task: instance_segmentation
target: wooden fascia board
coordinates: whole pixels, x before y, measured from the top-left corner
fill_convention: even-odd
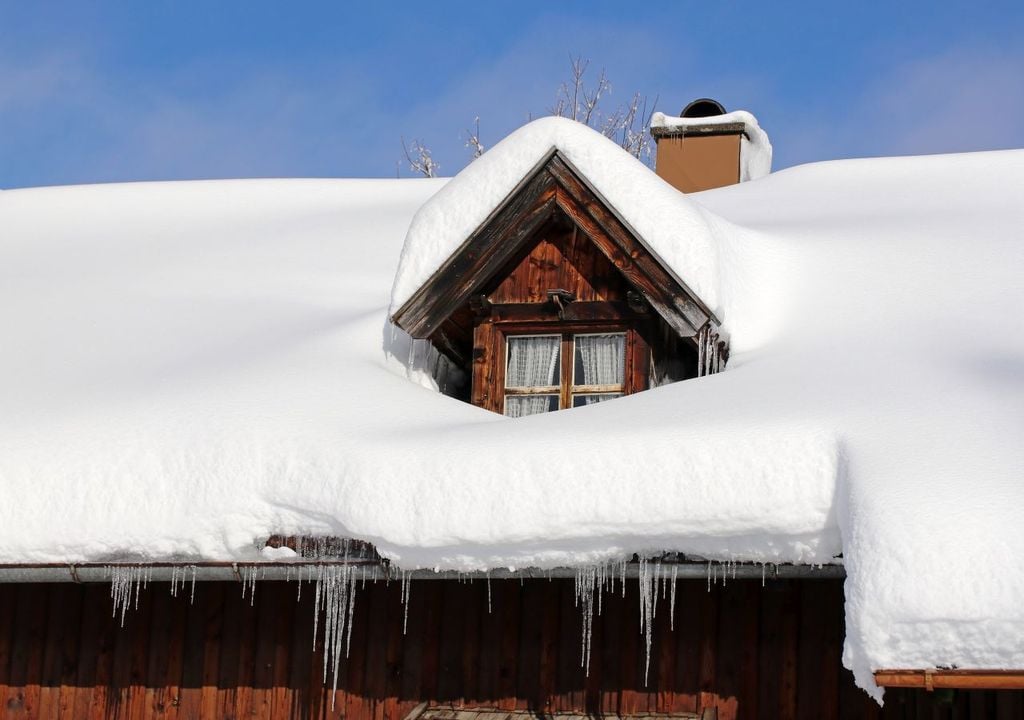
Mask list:
[[[896,669],[894,670],[879,670],[874,673],[876,683],[883,687],[914,688],[927,690],[942,689],[970,689],[1019,690],[1024,689],[1024,670],[942,669]]]
[[[392,321],[415,338],[427,338],[469,298],[475,288],[510,259],[550,215],[555,206],[555,181],[544,169],[556,151],[552,149],[523,179],[506,198],[392,317]]]
[[[563,155],[556,153],[549,163],[549,168],[558,182],[559,191],[555,198],[562,209],[576,221],[587,226],[582,228],[609,259],[645,297],[664,320],[682,336],[693,336],[709,322],[718,327],[719,321],[700,299],[642,239],[607,201]]]

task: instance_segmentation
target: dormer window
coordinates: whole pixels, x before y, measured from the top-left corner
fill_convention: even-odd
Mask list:
[[[605,332],[601,333],[570,333],[535,335],[505,335],[506,355],[504,386],[504,415],[517,417],[588,405],[619,397],[630,391],[626,383],[627,332]]]
[[[436,348],[469,372],[472,379],[468,402],[512,418],[597,404],[658,385],[716,371],[725,349],[717,337],[718,321],[702,302],[654,255],[557,150],[553,151],[395,314],[392,320],[414,337],[429,338]]]

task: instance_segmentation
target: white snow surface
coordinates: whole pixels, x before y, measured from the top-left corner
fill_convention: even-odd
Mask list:
[[[651,128],[680,129],[690,127],[739,123],[744,123],[744,135],[741,139],[740,156],[740,182],[758,179],[771,173],[772,148],[768,135],[760,126],[755,116],[747,111],[739,110],[715,116],[695,118],[668,116],[660,112],[653,113],[651,120]]]
[[[576,148],[573,128],[559,145],[674,268],[719,314],[731,335],[732,358],[725,372],[577,410],[510,421],[429,390],[436,357],[386,322],[390,288],[411,218],[430,196],[451,197],[465,177],[477,177],[481,201],[462,188],[468,219],[451,211],[452,238],[475,229],[474,215],[508,178],[479,176],[491,151],[456,180],[262,180],[91,186],[4,191],[0,201],[0,563],[160,560],[258,560],[260,540],[273,533],[351,536],[369,541],[403,568],[543,567],[667,549],[732,560],[822,563],[841,553],[848,572],[846,662],[877,697],[870,670],[886,667],[1024,667],[1024,336],[1019,308],[1024,306],[1024,151],[831,162],[794,168],[742,185],[683,197],[594,142]],[[394,292],[398,302],[436,268],[406,251]],[[443,201],[421,209],[413,227],[425,228],[444,224]],[[506,153],[528,171],[541,142],[529,151]],[[666,213],[668,220],[635,215],[642,209]],[[658,234],[672,221],[674,237]]]

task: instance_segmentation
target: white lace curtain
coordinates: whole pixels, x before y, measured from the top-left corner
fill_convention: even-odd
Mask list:
[[[554,386],[559,385],[559,365],[561,337],[557,335],[543,336],[509,337],[508,342],[508,363],[506,369],[506,388],[525,387]],[[507,395],[505,411],[508,416],[517,417],[541,413],[557,408],[557,395],[552,409],[552,395],[521,396]]]
[[[611,334],[607,335],[580,335],[575,337],[577,361],[575,385],[622,385],[624,381],[625,336],[621,334]]]
[[[574,385],[624,385],[625,375],[625,336],[621,333],[607,335],[580,335],[575,337],[576,363]],[[589,405],[619,396],[620,393],[600,395],[579,395],[574,398],[574,406],[584,404]]]

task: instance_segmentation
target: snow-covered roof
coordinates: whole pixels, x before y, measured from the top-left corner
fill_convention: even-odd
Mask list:
[[[747,111],[740,110],[708,117],[682,117],[668,116],[660,112],[653,113],[650,125],[655,134],[664,135],[676,132],[686,134],[719,126],[742,126],[742,135],[740,145],[740,182],[757,179],[767,175],[771,172],[772,154],[772,147],[767,134],[760,126],[755,116]]]
[[[312,180],[164,183],[13,190],[0,195],[0,564],[151,559],[255,560],[255,542],[272,534],[349,536],[367,540],[401,567],[474,568],[588,563],[636,552],[670,550],[730,560],[829,563],[841,552],[848,574],[846,660],[866,688],[876,667],[1024,667],[1024,442],[1024,338],[1017,312],[1024,300],[1023,152],[844,161],[793,168],[750,183],[688,196],[673,194],[636,162],[557,123],[525,131],[522,151],[494,149],[456,180]],[[732,337],[727,371],[582,409],[511,421],[432,391],[436,354],[387,323],[390,288],[403,256],[392,303],[429,276],[448,239],[475,228],[480,213],[517,173],[495,176],[474,168],[528,166],[537,147],[558,133],[561,147],[685,281],[716,309]],[[436,193],[409,230],[438,243],[414,262],[401,250],[410,219]],[[465,199],[461,212],[442,199],[456,193]],[[469,177],[484,199],[458,189]]]

